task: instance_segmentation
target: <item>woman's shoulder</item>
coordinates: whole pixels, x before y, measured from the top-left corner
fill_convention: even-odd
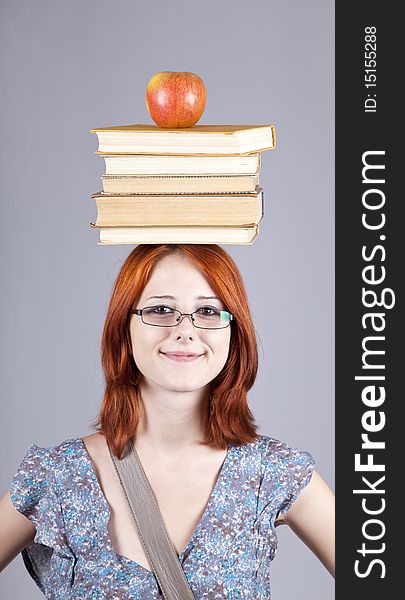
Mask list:
[[[314,470],[315,462],[311,453],[307,451],[268,435],[261,435],[255,444],[260,448],[261,462],[261,478],[260,495],[263,506],[270,506],[274,508],[274,514],[281,518],[290,508],[300,493],[310,481]]]
[[[65,439],[53,445],[46,446],[33,443],[27,448],[20,464],[19,470],[38,473],[38,474],[47,472],[57,474],[59,469],[75,462],[76,459],[80,459],[83,455],[84,444],[82,438],[78,436]]]
[[[82,438],[80,436],[76,437],[67,438],[62,441],[52,445],[47,446],[45,445],[43,446],[36,443],[32,443],[29,447],[27,452],[30,451],[35,453],[39,455],[47,455],[52,458],[56,459],[60,457],[67,456],[74,454],[82,444]]]
[[[286,463],[293,462],[298,460],[313,461],[312,455],[306,450],[302,449],[269,435],[259,434],[257,438],[254,442],[242,446],[247,454],[260,454],[264,462],[271,462]]]
[[[71,557],[71,551],[67,544],[67,535],[64,508],[65,490],[74,489],[83,469],[78,468],[81,463],[75,459],[80,457],[80,437],[66,439],[59,443],[47,446],[33,443],[29,446],[16,471],[9,488],[10,499],[15,509],[31,521],[36,530],[34,543],[28,547],[24,556],[24,561],[32,567],[34,573],[41,573],[47,571],[51,553],[49,549],[57,550],[66,557]],[[36,580],[41,581],[40,574]],[[80,511],[80,519],[84,513]]]
[[[33,442],[26,451],[16,470],[9,489],[12,502],[17,509],[24,514],[29,512],[42,502],[44,506],[48,503],[57,504],[56,496],[63,494],[66,490],[75,488],[78,478],[88,476],[91,471],[85,446],[81,437],[71,437],[53,445],[43,446]]]

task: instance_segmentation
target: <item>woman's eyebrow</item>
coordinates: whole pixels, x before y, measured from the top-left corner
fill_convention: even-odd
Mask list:
[[[166,299],[175,300],[177,299],[173,296],[169,295],[155,295],[146,299],[147,302],[147,300],[156,299]],[[213,296],[200,296],[196,297],[197,300],[201,300],[214,299],[220,301],[219,297]]]

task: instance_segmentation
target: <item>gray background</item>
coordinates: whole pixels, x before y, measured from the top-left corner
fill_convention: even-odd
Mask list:
[[[207,105],[200,123],[276,124],[278,149],[262,154],[261,182],[265,191],[266,210],[259,238],[252,246],[226,246],[243,274],[261,344],[259,377],[249,400],[263,432],[311,452],[322,475],[333,488],[334,474],[334,5],[332,0],[203,1],[175,0],[168,2],[85,0],[2,0],[1,5],[0,59],[2,64],[1,129],[1,331],[2,433],[0,443],[2,460],[1,493],[8,488],[17,467],[30,443],[47,446],[90,433],[89,422],[96,415],[103,391],[99,346],[104,317],[114,278],[132,246],[97,246],[98,232],[89,228],[97,213],[90,194],[100,190],[104,161],[94,153],[98,140],[88,132],[93,127],[151,121],[143,98],[148,80],[156,71],[167,70],[198,72],[207,86]],[[334,582],[322,565],[288,527],[280,527],[278,554],[271,568],[274,600],[328,600],[334,597]],[[15,600],[43,598],[17,556],[0,577],[0,597]]]

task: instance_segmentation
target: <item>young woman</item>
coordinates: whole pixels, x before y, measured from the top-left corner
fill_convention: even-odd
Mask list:
[[[257,354],[255,333],[242,280],[236,265],[223,249],[214,245],[140,245],[129,254],[116,280],[106,318],[102,340],[102,362],[106,383],[104,397],[93,435],[69,439],[54,447],[30,446],[10,486],[0,501],[0,568],[4,568],[20,551],[31,575],[48,599],[160,598],[158,585],[142,546],[108,449],[119,459],[129,441],[133,441],[193,594],[198,599],[238,598],[248,600],[270,598],[269,567],[277,548],[276,526],[287,523],[334,575],[334,495],[315,469],[311,455],[267,435],[259,435],[246,397],[256,378]]]

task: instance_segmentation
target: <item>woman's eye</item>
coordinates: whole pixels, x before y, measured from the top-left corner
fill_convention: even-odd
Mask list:
[[[169,307],[161,305],[162,306],[157,306],[152,309],[152,313],[153,312],[157,314],[168,314],[174,311],[173,310],[173,309]]]
[[[197,312],[205,316],[211,316],[219,314],[219,310],[212,307],[201,307]]]

